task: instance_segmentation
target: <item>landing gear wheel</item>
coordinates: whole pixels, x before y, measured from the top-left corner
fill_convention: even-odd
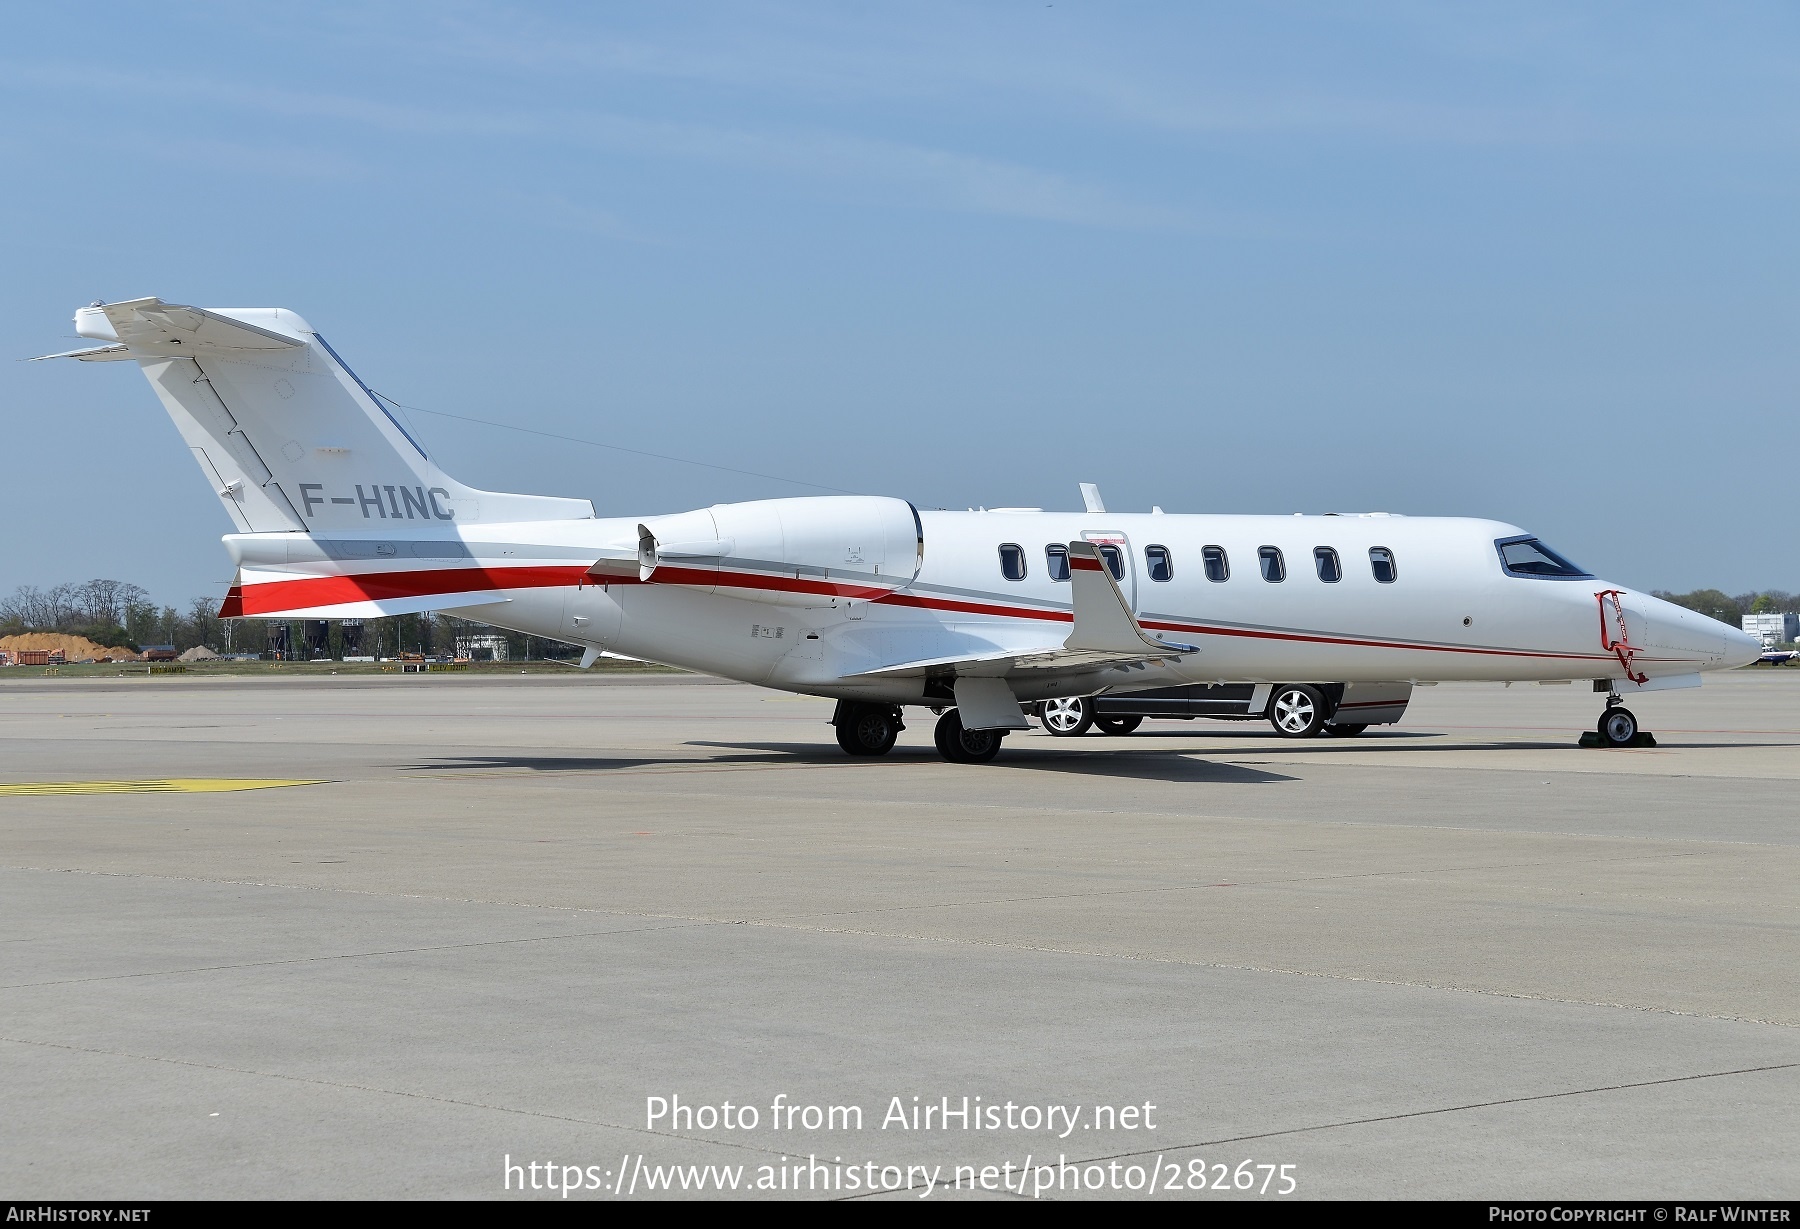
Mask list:
[[[1091,699],[1083,697],[1072,697],[1045,701],[1040,705],[1039,715],[1045,730],[1054,736],[1069,737],[1085,734],[1094,724]]]
[[[903,728],[898,710],[890,706],[859,704],[846,705],[834,725],[839,746],[849,755],[860,757],[877,757],[887,754],[895,744],[899,732]]]
[[[1639,731],[1638,721],[1634,714],[1622,706],[1614,706],[1606,709],[1598,720],[1596,729],[1603,745],[1616,748],[1629,747],[1637,742]]]
[[[1326,726],[1325,731],[1327,735],[1342,737],[1353,737],[1361,734],[1367,729],[1367,723],[1333,723]]]
[[[954,763],[984,763],[992,760],[999,752],[1004,732],[1000,730],[965,730],[956,709],[944,713],[934,728],[934,741],[943,758]]]
[[[1121,736],[1130,734],[1142,724],[1143,716],[1134,715],[1118,717],[1095,717],[1095,724],[1105,735]]]
[[[1322,693],[1314,687],[1304,684],[1285,684],[1275,687],[1269,703],[1268,716],[1277,734],[1282,737],[1298,739],[1316,737],[1325,726],[1328,717],[1327,706]]]

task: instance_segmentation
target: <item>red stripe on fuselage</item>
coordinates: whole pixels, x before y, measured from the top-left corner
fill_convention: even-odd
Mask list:
[[[587,569],[585,565],[542,565],[505,568],[469,567],[336,575],[254,583],[233,589],[225,604],[229,607],[237,597],[240,615],[249,616],[314,607],[475,591],[573,586],[585,578]]]

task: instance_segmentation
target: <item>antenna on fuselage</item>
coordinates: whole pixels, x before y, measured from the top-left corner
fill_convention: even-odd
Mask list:
[[[1106,510],[1097,485],[1093,483],[1080,483],[1079,486],[1084,503],[1086,512],[1093,513],[1104,513]]]

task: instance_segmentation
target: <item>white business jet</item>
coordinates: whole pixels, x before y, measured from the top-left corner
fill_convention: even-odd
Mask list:
[[[906,705],[939,711],[935,743],[949,761],[989,761],[1032,703],[1182,686],[1254,685],[1250,708],[1289,735],[1316,734],[1329,724],[1358,687],[1458,680],[1590,682],[1607,697],[1596,737],[1612,747],[1644,741],[1623,695],[1699,684],[1701,673],[1757,661],[1761,643],[1728,625],[1593,576],[1517,526],[1485,520],[1364,514],[1287,517],[1110,513],[1090,485],[1080,514],[1023,509],[923,512],[901,498],[862,496],[760,500],[668,515],[600,519],[588,500],[472,490],[448,476],[307,321],[285,309],[204,309],[147,298],[79,309],[77,334],[105,344],[48,357],[135,362],[149,380],[237,529],[222,540],[239,570],[220,615],[327,619],[439,611],[584,647],[584,667],[608,651],[839,702],[832,723],[850,755],[880,756],[893,747]]]

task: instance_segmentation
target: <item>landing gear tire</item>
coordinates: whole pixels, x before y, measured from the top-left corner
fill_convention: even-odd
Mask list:
[[[1598,720],[1596,730],[1603,745],[1615,748],[1621,748],[1635,745],[1640,731],[1637,717],[1623,706],[1613,706],[1606,709]]]
[[[903,726],[898,709],[890,706],[867,704],[844,705],[834,724],[839,745],[849,755],[859,757],[877,757],[885,755],[892,749]]]
[[[1339,737],[1354,737],[1363,733],[1367,728],[1367,723],[1333,723],[1327,725],[1325,729],[1326,734]]]
[[[934,730],[934,740],[938,750],[945,760],[955,763],[984,763],[993,760],[998,753],[1005,732],[997,729],[981,730],[965,730],[956,709],[942,714]]]
[[[1094,723],[1104,734],[1114,736],[1129,735],[1142,724],[1143,716],[1133,715],[1118,717],[1096,717]]]
[[[1315,737],[1324,729],[1329,715],[1324,695],[1317,689],[1307,684],[1283,684],[1275,688],[1269,702],[1268,717],[1278,736],[1297,739]]]
[[[1073,737],[1085,734],[1094,724],[1091,700],[1085,697],[1072,697],[1045,701],[1039,706],[1039,717],[1046,731],[1057,737]]]

